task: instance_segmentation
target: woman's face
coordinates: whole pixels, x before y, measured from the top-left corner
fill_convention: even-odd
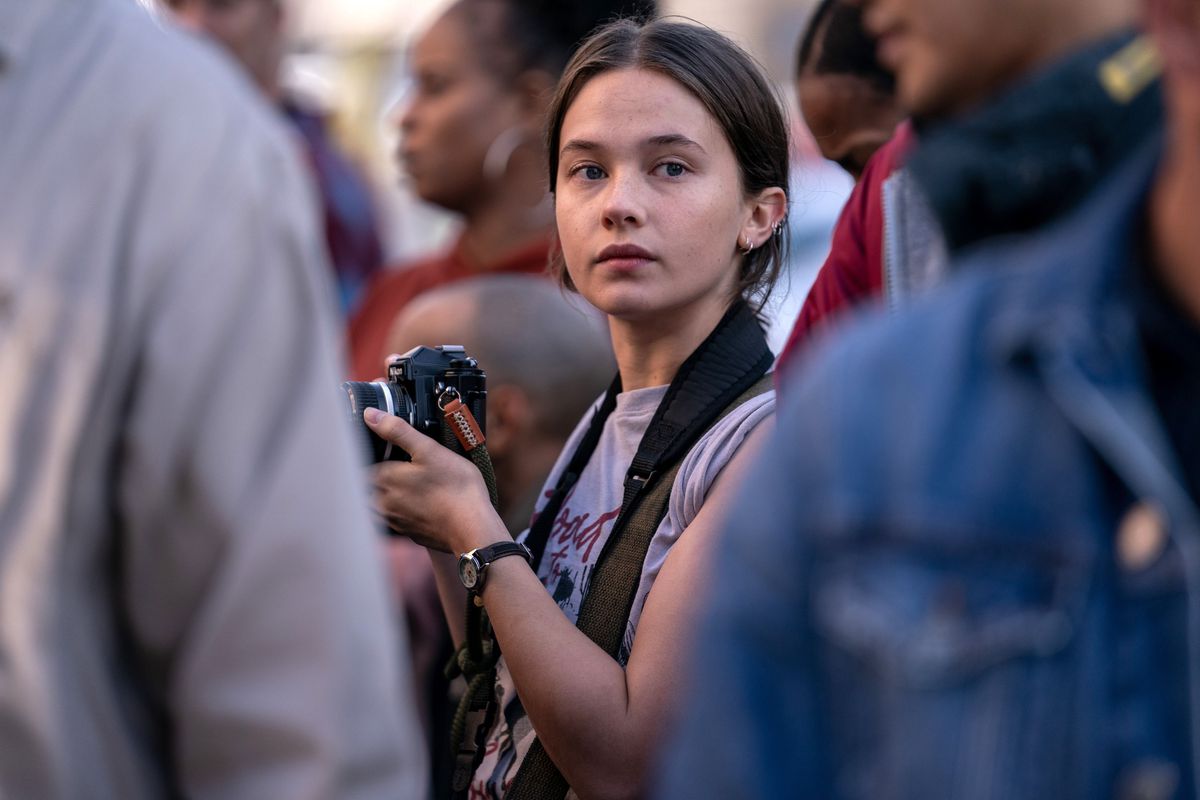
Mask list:
[[[837,163],[858,181],[869,158],[891,138],[897,126],[903,118],[903,113],[893,99],[873,87],[864,79],[849,75],[831,74],[814,74],[810,72],[801,75],[797,82],[797,97],[804,120],[824,157]]]
[[[739,257],[737,243],[752,214],[753,203],[744,196],[736,156],[718,124],[697,98],[669,77],[640,68],[601,73],[585,85],[565,114],[559,139],[559,165],[556,180],[556,218],[567,270],[576,288],[589,302],[613,317],[629,320],[652,318],[661,323],[695,314],[715,315],[714,325],[735,295]]]
[[[418,195],[423,199],[449,209],[464,212],[482,200],[487,191],[484,164],[488,150],[504,132],[527,125],[517,96],[486,70],[478,54],[479,43],[466,26],[462,11],[452,10],[435,22],[413,48],[411,64],[416,86],[400,120],[401,143],[398,155]]]

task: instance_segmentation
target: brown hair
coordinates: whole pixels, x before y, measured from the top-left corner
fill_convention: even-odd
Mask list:
[[[609,23],[586,40],[568,63],[549,108],[546,133],[550,191],[555,192],[559,161],[559,144],[564,117],[581,90],[592,78],[610,71],[633,68],[651,70],[673,79],[696,97],[719,124],[738,161],[742,189],[747,197],[776,186],[788,192],[789,162],[788,130],[778,97],[751,56],[723,35],[699,24],[666,20],[639,22],[626,19]],[[786,254],[787,230],[784,224],[778,233],[742,258],[738,284],[739,294],[758,308],[767,300]],[[551,270],[564,286],[573,288],[560,252],[552,258]]]

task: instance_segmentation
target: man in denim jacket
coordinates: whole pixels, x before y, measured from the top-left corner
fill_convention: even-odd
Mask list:
[[[779,431],[749,481],[714,570],[714,590],[687,709],[668,752],[661,797],[962,798],[1194,798],[1200,796],[1200,202],[1200,0],[1152,0],[1148,4],[1164,66],[1169,120],[1164,142],[1132,159],[1075,217],[1018,246],[984,255],[956,280],[897,316],[865,323],[811,364],[779,412]]]

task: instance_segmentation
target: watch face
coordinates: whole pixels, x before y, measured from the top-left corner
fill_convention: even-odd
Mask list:
[[[474,588],[478,581],[479,573],[479,564],[473,556],[464,556],[460,559],[459,568],[460,579],[466,588],[470,589]]]

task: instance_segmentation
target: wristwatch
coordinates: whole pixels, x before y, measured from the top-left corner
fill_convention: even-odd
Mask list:
[[[496,560],[508,556],[520,555],[532,566],[533,558],[531,551],[524,544],[513,541],[502,541],[464,553],[459,557],[458,568],[460,580],[468,590],[477,594],[482,591],[485,580],[487,568]]]

